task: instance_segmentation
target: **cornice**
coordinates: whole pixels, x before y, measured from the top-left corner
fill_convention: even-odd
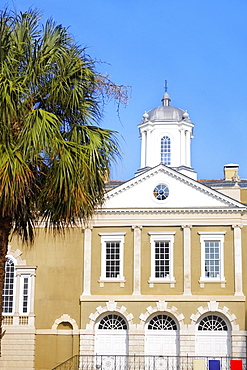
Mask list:
[[[163,301],[165,297],[165,302],[205,302],[214,301],[217,299],[218,302],[245,302],[246,298],[245,296],[225,295],[177,295],[172,295],[114,295],[111,296],[107,295],[90,295],[86,296],[82,295],[80,297],[80,302],[106,302],[110,300],[118,302],[152,302]]]
[[[117,214],[115,215],[124,214],[240,214],[242,215],[247,214],[247,210],[246,207],[240,208],[234,208],[229,208],[169,208],[127,208],[112,208],[98,209],[96,214]]]

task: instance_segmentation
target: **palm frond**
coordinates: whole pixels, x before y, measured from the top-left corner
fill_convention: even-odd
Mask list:
[[[112,95],[116,99],[116,92],[112,92],[114,84],[97,74],[94,61],[86,54],[86,50],[77,45],[67,29],[50,19],[43,25],[39,22],[41,18],[37,10],[30,9],[26,12],[15,13],[7,10],[0,13],[0,185],[0,217],[11,217],[15,230],[26,238],[32,238],[33,222],[42,218],[47,224],[59,227],[75,223],[77,219],[84,219],[91,216],[97,206],[102,203],[104,195],[104,182],[109,173],[111,164],[120,154],[115,132],[98,126],[102,115],[102,100],[100,94]]]

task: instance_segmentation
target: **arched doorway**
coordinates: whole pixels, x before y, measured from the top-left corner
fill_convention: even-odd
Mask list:
[[[73,356],[73,329],[72,325],[68,322],[62,322],[57,326],[56,347],[56,363],[57,365],[67,360]]]
[[[159,314],[154,316],[148,321],[146,325],[145,342],[145,354],[151,357],[147,357],[148,366],[153,369],[163,368],[168,368],[172,366],[176,366],[177,359],[178,358],[174,357],[179,355],[179,343],[178,326],[174,319],[166,314]]]
[[[128,352],[128,329],[127,324],[124,318],[123,318],[117,314],[108,314],[100,319],[96,326],[96,334],[95,353],[98,355],[126,355]]]
[[[231,333],[230,326],[226,319],[217,314],[212,314],[205,316],[199,320],[197,325],[196,340],[196,356],[217,357],[231,356]]]

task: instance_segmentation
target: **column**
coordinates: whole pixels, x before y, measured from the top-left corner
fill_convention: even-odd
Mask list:
[[[142,139],[141,148],[141,168],[144,168],[146,165],[146,135],[147,135],[146,131],[142,131],[142,136],[141,134]]]
[[[30,292],[31,290],[30,297],[30,313],[34,313],[34,302],[35,286],[35,276],[36,276],[35,272],[31,272],[33,273],[30,273],[30,285],[31,287]]]
[[[134,280],[133,289],[134,287],[133,295],[140,295],[141,293],[141,231],[142,227],[140,226],[131,226],[134,231],[134,276]]]
[[[21,277],[21,273],[17,271],[16,274],[16,286],[15,293],[16,291],[15,302],[15,306],[13,318],[13,325],[18,326],[19,324],[20,306],[20,301]]]
[[[82,295],[90,295],[91,293],[90,289],[91,285],[91,248],[92,232],[92,228],[88,227],[87,226],[84,230],[84,276],[83,291]]]
[[[232,226],[234,233],[234,259],[235,279],[235,291],[234,295],[237,296],[241,296],[243,295],[242,286],[242,251],[241,234],[241,230],[242,226],[240,225],[234,225]]]
[[[184,225],[182,226],[183,232],[183,238],[184,258],[184,290],[183,294],[186,295],[191,295],[191,229],[192,225]]]
[[[186,130],[182,129],[180,131],[181,142],[180,140],[180,165],[184,165],[186,164],[185,161],[186,156],[185,151],[185,131]]]
[[[30,326],[34,326],[35,324],[34,304],[35,286],[35,278],[36,274],[35,271],[31,273],[30,274],[30,288],[31,286],[30,293],[30,311],[29,315],[28,324]]]
[[[146,140],[145,157],[145,166],[152,166],[152,157],[153,153],[152,153],[151,136],[151,131],[149,127],[146,132]]]
[[[150,131],[151,130],[147,129],[146,134],[146,140],[145,155],[145,166],[150,166],[150,150],[149,152],[150,144]]]
[[[186,130],[185,133],[185,137],[186,145],[185,143],[186,149],[186,156],[185,165],[189,167],[190,167],[190,134],[189,130]]]

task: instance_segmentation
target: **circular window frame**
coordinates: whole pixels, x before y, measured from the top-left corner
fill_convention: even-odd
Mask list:
[[[158,182],[154,187],[152,191],[152,196],[154,200],[158,203],[162,203],[166,201],[167,201],[168,197],[169,199],[170,194],[170,190],[169,186],[165,183],[161,182]],[[159,199],[158,196],[163,195],[162,192],[166,192],[163,199]],[[155,195],[155,192],[157,192],[157,195]],[[160,194],[158,193],[159,191],[160,193]]]

